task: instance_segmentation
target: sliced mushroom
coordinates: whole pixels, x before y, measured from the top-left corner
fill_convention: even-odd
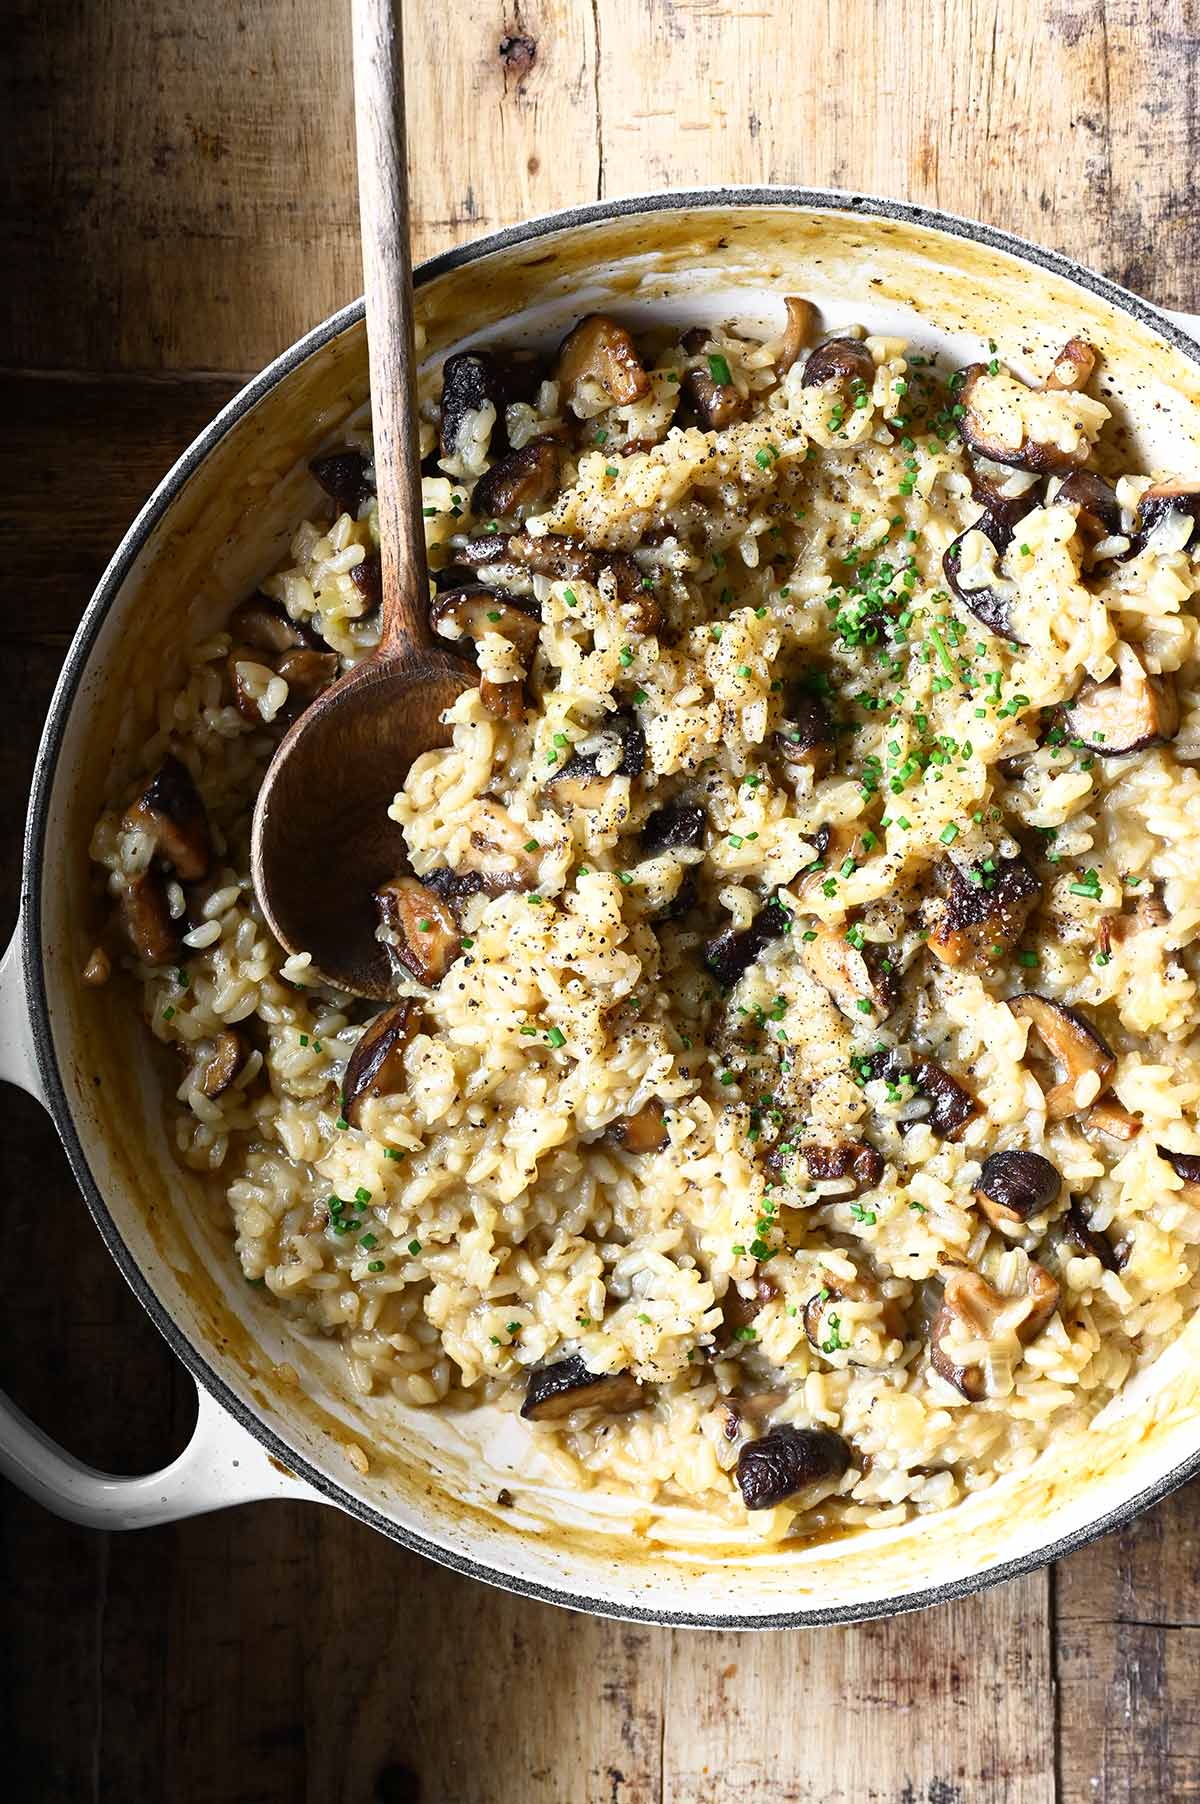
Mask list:
[[[886,1019],[895,1009],[899,996],[899,979],[884,947],[865,940],[859,948],[851,944],[841,926],[818,925],[813,938],[801,940],[801,958],[809,974],[825,988],[839,1010],[851,1020],[861,1024],[865,1017],[877,1020]]]
[[[1098,1259],[1103,1269],[1110,1272],[1119,1272],[1123,1263],[1120,1255],[1105,1236],[1092,1229],[1078,1201],[1073,1201],[1058,1224],[1060,1244],[1070,1253],[1082,1257],[1093,1256]]]
[[[454,910],[457,919],[459,915],[459,904],[484,890],[486,886],[482,875],[476,870],[457,871],[448,867],[438,867],[424,873],[422,879],[425,885]]]
[[[1044,385],[1047,390],[1082,390],[1090,379],[1094,371],[1097,359],[1095,349],[1080,337],[1072,337],[1062,348]]]
[[[524,687],[520,681],[496,683],[484,677],[479,686],[480,700],[485,710],[494,717],[515,725],[524,721],[526,713]]]
[[[1015,1299],[996,1290],[981,1274],[967,1267],[952,1267],[945,1276],[942,1303],[930,1326],[930,1362],[934,1370],[970,1401],[980,1401],[986,1393],[985,1375],[981,1366],[959,1364],[947,1340],[956,1326],[964,1330],[970,1340],[990,1341],[996,1335],[1001,1316],[1013,1310]],[[1014,1325],[1017,1339],[1023,1345],[1031,1342],[1050,1320],[1058,1306],[1061,1287],[1047,1269],[1031,1259],[1028,1264],[1027,1312]]]
[[[805,1144],[799,1149],[806,1162],[809,1178],[815,1182],[852,1180],[852,1188],[845,1192],[846,1197],[855,1198],[880,1184],[885,1168],[885,1162],[881,1153],[868,1142],[847,1137],[831,1144]]]
[[[1160,1144],[1156,1144],[1156,1154],[1166,1162],[1183,1182],[1180,1194],[1189,1204],[1200,1204],[1200,1156],[1184,1152],[1177,1152]]]
[[[557,374],[566,402],[579,400],[584,382],[594,383],[604,392],[609,404],[629,405],[649,394],[651,384],[628,331],[607,315],[591,314],[581,319],[563,341],[559,349]]]
[[[244,644],[270,656],[301,648],[322,649],[321,643],[311,631],[291,618],[282,604],[260,593],[256,593],[238,606],[229,617],[228,629],[234,642]]]
[[[782,760],[791,772],[810,771],[814,777],[824,776],[832,766],[836,743],[836,731],[830,710],[821,696],[810,690],[797,689],[789,699],[787,723],[775,734],[775,744]]]
[[[541,628],[540,616],[483,587],[473,585],[438,593],[430,603],[430,622],[435,634],[456,642],[466,637],[476,643],[487,633],[494,633],[508,640],[526,664],[537,646]]]
[[[442,458],[459,458],[472,447],[470,441],[476,419],[490,404],[498,422],[503,423],[504,397],[494,358],[487,351],[466,351],[448,357],[443,367],[439,441]]]
[[[496,463],[476,482],[472,495],[472,511],[481,518],[522,517],[552,496],[560,484],[561,450],[550,438],[534,439],[519,449],[510,452]]]
[[[938,1138],[958,1140],[969,1124],[984,1112],[968,1090],[931,1058],[919,1057],[908,1064],[901,1049],[878,1051],[855,1066],[868,1079],[884,1079],[898,1089],[907,1083],[914,1095],[928,1102],[930,1107],[923,1121]],[[916,1120],[901,1123],[902,1129],[918,1125]]]
[[[369,611],[373,612],[381,606],[382,598],[382,574],[380,553],[371,551],[359,563],[352,567],[349,573],[352,582],[365,599]]]
[[[965,368],[956,399],[963,409],[959,422],[959,430],[964,443],[973,452],[994,462],[1038,474],[1057,473],[1072,469],[1083,462],[1087,454],[1086,439],[1079,451],[1069,452],[1054,444],[1033,439],[1025,432],[1018,443],[1014,444],[989,435],[980,414],[977,390],[980,383],[990,379],[992,373],[986,364],[979,363]]]
[[[697,849],[703,846],[707,817],[703,806],[677,799],[655,810],[646,820],[639,837],[640,848],[648,857],[684,847]]]
[[[127,879],[118,895],[118,909],[122,927],[136,956],[145,964],[159,966],[177,962],[182,944],[183,923],[172,919],[167,896],[165,880],[161,872],[152,867],[140,875]]]
[[[439,984],[461,951],[461,940],[456,919],[450,908],[433,889],[412,876],[400,876],[383,885],[373,896],[383,929],[387,931],[390,950],[410,974],[420,982],[430,986]]]
[[[610,717],[599,730],[584,743],[588,749],[575,751],[562,767],[552,772],[547,781],[552,788],[556,800],[576,808],[593,808],[601,806],[607,797],[611,780],[615,777],[635,778],[644,770],[646,750],[645,735],[635,712],[626,707]]]
[[[964,870],[946,860],[942,873],[948,883],[944,909],[928,940],[929,948],[946,965],[987,963],[993,946],[1011,947],[1022,937],[1029,914],[1040,896],[1042,885],[1024,858],[1019,855],[1006,859],[990,860],[993,870],[980,863]]]
[[[1053,1164],[1041,1155],[1027,1150],[1012,1150],[992,1154],[984,1162],[974,1193],[982,1212],[994,1224],[1021,1224],[1043,1211],[1056,1201],[1061,1189],[1061,1178]]]
[[[1007,1006],[1018,1019],[1027,1021],[1063,1074],[1045,1093],[1047,1120],[1063,1120],[1094,1102],[1115,1071],[1115,1055],[1099,1033],[1080,1011],[1031,992],[1008,999]],[[1076,1094],[1078,1085],[1090,1073],[1098,1079],[1090,1094],[1079,1101]]]
[[[727,360],[718,352],[708,357],[707,366],[690,368],[683,379],[683,392],[706,430],[721,430],[745,416],[748,411],[748,399],[741,395],[729,376]],[[692,356],[702,352],[709,341],[709,334],[701,327],[684,334],[683,347]]]
[[[805,365],[802,378],[802,387],[806,388],[833,382],[859,384],[869,388],[873,385],[875,376],[875,363],[870,351],[862,340],[849,337],[833,337],[823,341],[812,350]]]
[[[814,1428],[798,1429],[790,1425],[779,1425],[758,1439],[742,1446],[735,1473],[745,1506],[749,1511],[773,1507],[816,1485],[841,1478],[851,1464],[851,1450],[845,1439],[831,1430]]]
[[[1011,542],[1016,524],[1009,513],[1002,515],[985,514],[950,544],[943,557],[943,572],[952,594],[993,633],[1008,640],[1015,639],[1011,619],[1011,608],[1017,593],[1016,586],[997,572],[997,561]]]
[[[706,943],[703,950],[704,963],[724,989],[732,987],[772,940],[789,932],[792,916],[774,896],[754,917],[749,926],[740,930],[729,928]]]
[[[199,881],[207,875],[212,861],[212,842],[204,804],[188,769],[176,756],[167,757],[140,797],[126,812],[123,823],[128,827],[139,827],[152,836],[159,854],[172,865],[181,882]]]
[[[1143,1124],[1138,1118],[1120,1105],[1110,1091],[1101,1097],[1088,1113],[1085,1124],[1086,1130],[1099,1132],[1109,1138],[1122,1142],[1127,1142],[1135,1138],[1141,1130]]]
[[[249,1057],[250,1049],[240,1034],[230,1028],[218,1033],[209,1053],[195,1066],[194,1077],[201,1092],[210,1099],[219,1096],[231,1086]]]
[[[781,374],[791,368],[813,335],[817,319],[817,311],[812,303],[800,297],[787,296],[784,301],[786,312],[786,324],[780,347],[776,366]]]
[[[528,828],[520,825],[495,801],[485,797],[474,803],[472,831],[463,859],[468,872],[478,873],[482,887],[489,895],[497,895],[511,890],[532,888],[538,873],[537,855],[526,851],[529,835]]]
[[[309,466],[313,476],[342,512],[357,516],[362,505],[374,492],[367,476],[367,464],[361,452],[345,447],[312,459]]]
[[[410,998],[380,1012],[364,1029],[347,1064],[343,1081],[342,1114],[351,1127],[361,1127],[363,1109],[368,1101],[403,1091],[405,1081],[402,1053],[421,1025],[421,1006]]]
[[[336,677],[338,669],[338,655],[331,651],[318,651],[303,646],[285,652],[277,658],[275,665],[276,673],[288,683],[289,697],[285,711],[290,720],[311,703]]]
[[[846,1301],[880,1305],[876,1320],[885,1342],[905,1339],[905,1325],[903,1309],[895,1299],[884,1299],[878,1281],[860,1271],[854,1278],[848,1278],[840,1274],[823,1273],[821,1287],[805,1304],[803,1316],[806,1337],[814,1349],[827,1355],[851,1349],[839,1308]],[[875,1364],[875,1359],[863,1359],[861,1345],[857,1350],[860,1357],[850,1360],[851,1364]]]
[[[1180,549],[1192,550],[1200,539],[1200,484],[1176,482],[1155,485],[1145,491],[1138,503],[1134,519],[1135,549],[1141,550],[1149,538],[1168,521],[1191,522]]]
[[[1088,545],[1122,534],[1122,513],[1114,489],[1103,477],[1090,470],[1077,469],[1065,477],[1053,495],[1053,505],[1070,507],[1075,515],[1077,532]]]
[[[522,1418],[536,1422],[561,1421],[580,1408],[597,1407],[608,1413],[625,1413],[639,1407],[646,1399],[640,1382],[629,1372],[595,1374],[588,1369],[582,1357],[577,1354],[552,1364],[535,1368],[529,1374],[525,1398],[520,1411]]]
[[[625,1117],[613,1124],[609,1131],[612,1140],[626,1151],[638,1155],[660,1151],[669,1140],[663,1105],[659,1098],[653,1098],[632,1116]]]
[[[1102,682],[1085,682],[1068,708],[1067,717],[1072,737],[1079,739],[1087,750],[1108,757],[1130,755],[1158,742],[1172,738],[1178,730],[1180,715],[1174,676],[1149,676],[1137,651],[1124,640],[1117,647],[1118,672]]]

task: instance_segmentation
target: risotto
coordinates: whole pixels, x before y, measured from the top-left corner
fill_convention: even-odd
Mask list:
[[[821,337],[812,307],[789,296],[767,341],[732,323],[633,336],[614,318],[588,315],[553,353],[473,349],[448,358],[420,399],[431,624],[478,672],[451,712],[453,741],[399,774],[393,806],[409,862],[375,897],[396,991],[384,1009],[330,990],[266,930],[247,873],[255,792],[282,732],[314,696],[378,640],[379,565],[369,423],[313,463],[325,501],[296,529],[289,558],[164,685],[139,768],[118,770],[92,845],[112,917],[84,975],[99,983],[120,963],[138,985],[149,1030],[177,1056],[172,1126],[181,1161],[210,1176],[246,1281],[266,1288],[303,1336],[337,1337],[351,1384],[391,1406],[503,1407],[568,1482],[692,1502],[777,1539],[943,1510],[1084,1428],[1196,1308],[1200,1210],[1200,628],[1200,488],[1127,469],[1093,350],[1075,337],[1047,367],[1008,370],[989,349],[965,369],[853,326]]]

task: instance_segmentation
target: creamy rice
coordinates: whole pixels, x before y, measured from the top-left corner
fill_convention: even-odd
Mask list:
[[[698,1501],[771,1537],[943,1509],[1084,1426],[1194,1310],[1200,1211],[1200,1044],[1195,1033],[1200,911],[1200,694],[1192,501],[1113,466],[1102,368],[1074,391],[1071,360],[1013,374],[989,359],[959,378],[901,342],[847,330],[810,353],[796,302],[788,334],[762,344],[732,326],[632,342],[603,320],[542,365],[460,364],[422,399],[426,524],[441,630],[475,658],[482,679],[453,708],[453,745],[419,759],[392,807],[425,890],[407,916],[409,938],[445,927],[444,973],[422,983],[398,963],[396,1052],[384,1080],[347,1095],[369,1007],[323,988],[265,929],[247,877],[253,798],[282,728],[315,689],[374,645],[376,521],[366,432],[324,474],[336,506],[296,528],[289,561],[164,690],[138,770],[119,770],[92,845],[114,903],[112,935],[87,974],[104,982],[109,956],[138,981],[150,1031],[181,1056],[172,1120],[180,1159],[219,1184],[237,1259],[306,1333],[338,1337],[354,1387],[419,1406],[532,1408],[527,1430],[572,1481]],[[1065,1041],[1071,1068],[1052,1072],[1038,1024]],[[455,574],[488,590],[481,612],[455,599]],[[1075,471],[1106,477],[1084,495]]]

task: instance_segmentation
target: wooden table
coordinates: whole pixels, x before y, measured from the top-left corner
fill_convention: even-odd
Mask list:
[[[0,1711],[8,1795],[26,1804],[110,1799],[150,1804],[744,1804],[1126,1804],[1200,1800],[1200,1542],[1194,1489],[1056,1569],[926,1615],[831,1632],[716,1636],[607,1623],[516,1600],[442,1572],[323,1508],[271,1504],[122,1539],[75,1531],[4,1490]],[[6,922],[15,911],[18,839],[41,716],[69,635],[119,531],[174,456],[248,373],[358,289],[347,6],[312,0],[95,0],[72,6],[10,0],[0,67],[5,106],[1,344],[9,426],[0,447],[6,721],[0,740],[0,830]],[[1196,0],[908,0],[731,0],[411,0],[409,85],[418,255],[562,203],[674,184],[788,179],[903,195],[982,217],[1063,248],[1170,306],[1200,307],[1193,169],[1199,146]],[[121,1281],[84,1214],[53,1132],[27,1099],[8,1094],[0,1157],[6,1222],[0,1377],[23,1405],[82,1457],[130,1472],[165,1459],[187,1438],[191,1388]]]

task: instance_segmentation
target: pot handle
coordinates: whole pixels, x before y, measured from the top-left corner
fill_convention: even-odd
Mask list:
[[[180,1456],[159,1471],[142,1477],[112,1476],[77,1460],[41,1431],[0,1390],[0,1473],[54,1514],[90,1527],[112,1530],[149,1526],[240,1503],[278,1497],[325,1501],[320,1494],[271,1459],[265,1448],[201,1387],[197,1385],[198,1413],[192,1437]],[[0,960],[0,1078],[19,1086],[48,1108],[35,1050],[24,983],[19,931]]]

